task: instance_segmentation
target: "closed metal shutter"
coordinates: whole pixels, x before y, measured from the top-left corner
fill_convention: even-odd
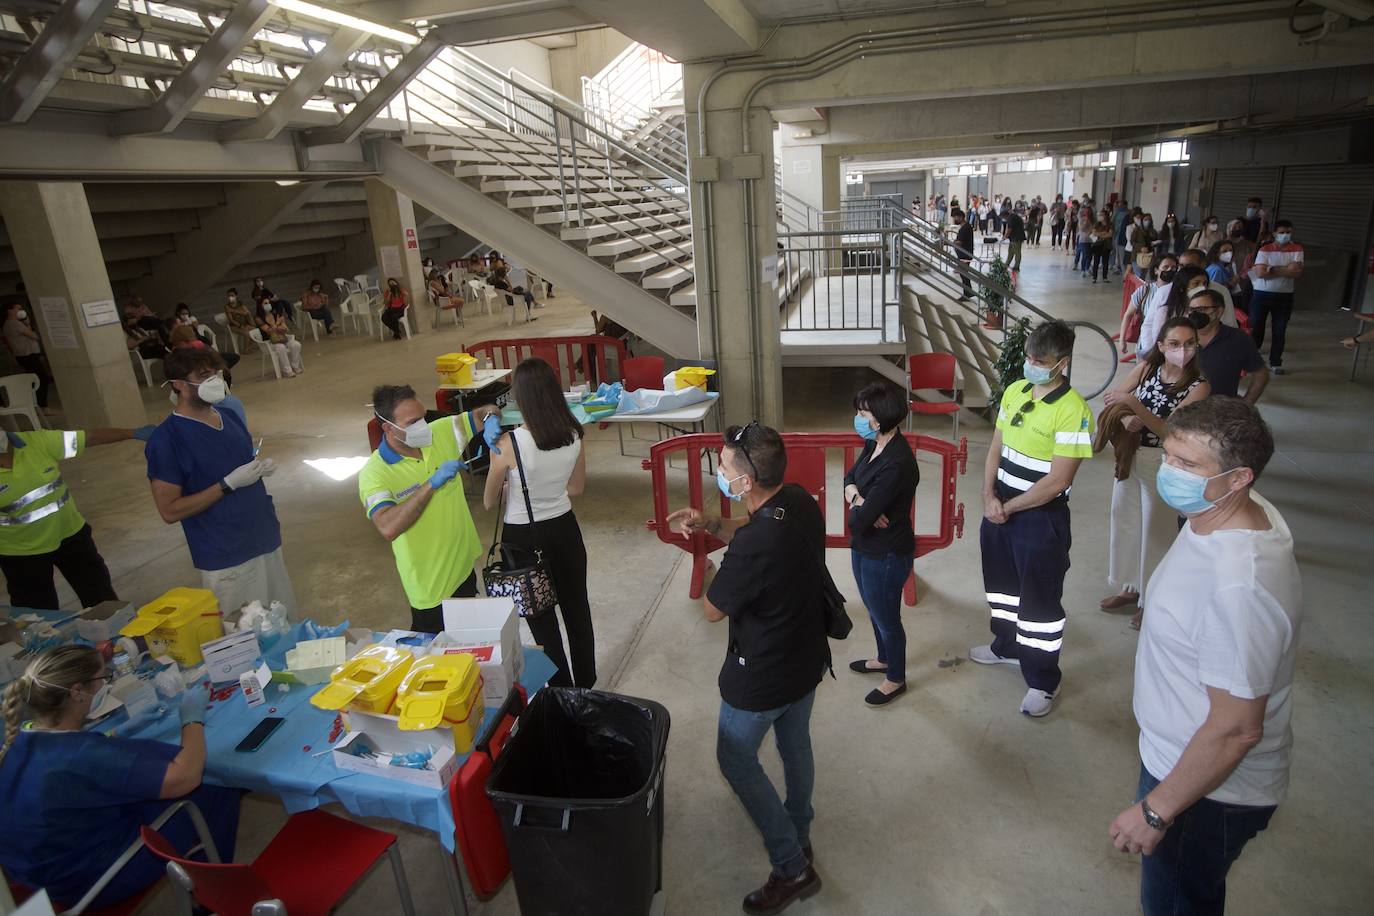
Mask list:
[[[1279,168],[1221,168],[1214,171],[1210,208],[1201,215],[1217,215],[1223,230],[1231,219],[1244,217],[1247,200],[1251,197],[1261,197],[1265,207],[1272,213],[1277,199],[1280,172]]]
[[[1291,220],[1294,224],[1295,238],[1305,245],[1334,248],[1354,252],[1361,250],[1374,206],[1374,165],[1289,166],[1283,171],[1282,185],[1275,217]]]

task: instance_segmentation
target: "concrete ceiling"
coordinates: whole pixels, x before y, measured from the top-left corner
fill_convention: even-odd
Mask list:
[[[741,4],[760,22],[771,24],[789,20],[817,18],[843,18],[882,13],[919,11],[960,6],[1001,6],[1006,0],[995,0],[991,3],[986,0],[923,0],[901,2],[897,0],[741,0]]]

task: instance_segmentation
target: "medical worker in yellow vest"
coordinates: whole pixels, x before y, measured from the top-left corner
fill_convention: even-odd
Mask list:
[[[980,532],[983,574],[993,642],[970,650],[970,660],[981,664],[1018,666],[1028,688],[1019,710],[1025,715],[1039,718],[1049,713],[1061,682],[1059,659],[1066,617],[1061,601],[1071,544],[1068,496],[1081,460],[1092,457],[1093,414],[1082,396],[1071,387],[1067,375],[1074,344],[1074,331],[1062,321],[1050,321],[1035,328],[1026,339],[1024,379],[1010,384],[1004,392],[986,464],[983,490],[984,516]]]
[[[90,526],[80,514],[63,479],[59,462],[82,454],[87,447],[135,439],[146,440],[155,427],[149,425],[138,429],[40,430],[0,434],[0,570],[5,578],[11,606],[45,609],[59,608],[53,572],[56,567],[74,590],[83,608],[116,598],[109,572],[97,549]]]
[[[381,534],[392,544],[398,571],[411,608],[413,630],[432,633],[442,631],[442,599],[477,596],[477,581],[474,564],[482,549],[457,472],[466,467],[460,457],[470,441],[480,434],[490,447],[500,437],[499,410],[494,404],[427,422],[424,407],[410,386],[382,385],[373,391],[373,409],[383,429],[382,441],[359,475],[359,494],[366,513]]]

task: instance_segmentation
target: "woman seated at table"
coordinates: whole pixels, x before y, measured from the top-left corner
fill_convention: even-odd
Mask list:
[[[110,678],[100,654],[90,647],[64,646],[42,652],[4,693],[4,744],[0,754],[0,864],[10,880],[33,889],[45,888],[60,909],[75,904],[138,836],[140,826],[149,824],[177,799],[190,799],[204,816],[221,859],[232,862],[241,795],[240,790],[201,785],[207,752],[203,724],[207,699],[203,686],[190,689],[180,698],[180,746],[157,741],[106,737],[98,732],[81,730],[89,713],[106,692]],[[165,863],[141,849],[94,900],[94,907],[107,907],[140,892],[165,876]],[[198,844],[189,816],[183,810],[158,830],[181,852]]]
[[[386,290],[383,294],[383,307],[380,318],[383,324],[390,329],[394,340],[401,340],[400,324],[404,319],[406,309],[411,305],[410,293],[399,282],[396,278],[388,278]]]
[[[301,355],[302,345],[290,332],[284,317],[272,311],[270,302],[265,298],[260,300],[256,309],[255,323],[264,341],[269,343],[285,376],[290,378],[304,371]]]

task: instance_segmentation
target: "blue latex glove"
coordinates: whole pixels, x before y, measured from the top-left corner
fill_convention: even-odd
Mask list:
[[[133,430],[133,436],[136,440],[147,442],[151,437],[156,429],[156,425],[143,425]]]
[[[429,480],[430,487],[437,490],[442,487],[453,479],[459,471],[466,468],[465,462],[458,460],[451,460],[442,463],[436,470]]]
[[[208,701],[208,694],[202,682],[187,688],[183,693],[179,702],[179,711],[182,726],[193,723],[204,723]]]
[[[497,447],[497,443],[502,434],[502,430],[498,416],[495,414],[489,414],[484,421],[483,432],[483,437],[486,444],[493,454],[501,455],[501,450]]]

